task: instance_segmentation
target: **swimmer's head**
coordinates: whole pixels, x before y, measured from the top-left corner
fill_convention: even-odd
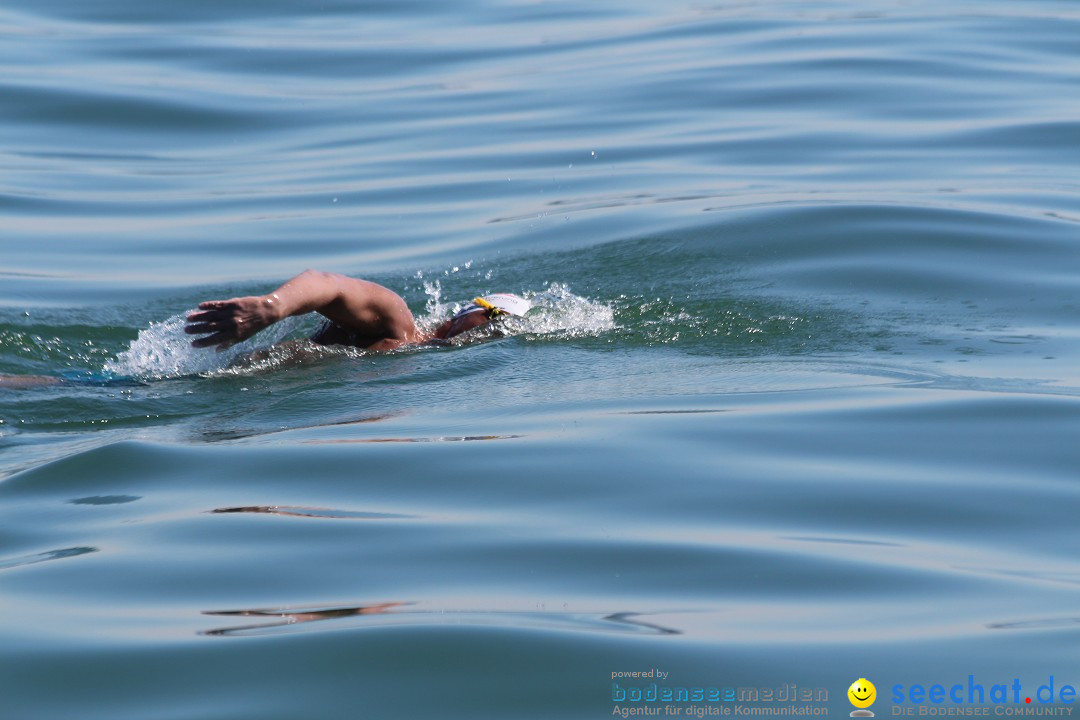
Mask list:
[[[441,325],[435,332],[435,338],[448,339],[472,329],[486,324],[500,317],[511,316],[521,317],[531,308],[531,303],[525,299],[509,293],[496,293],[476,298],[469,304],[456,313],[451,319]]]
[[[474,312],[481,310],[485,311],[490,320],[501,315],[522,316],[528,312],[532,304],[527,300],[516,295],[508,293],[494,293],[481,297],[477,297],[467,306],[457,313],[457,315]]]

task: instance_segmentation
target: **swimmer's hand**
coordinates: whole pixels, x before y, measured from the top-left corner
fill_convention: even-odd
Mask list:
[[[257,296],[208,301],[200,303],[198,311],[187,315],[185,333],[206,336],[192,341],[192,347],[203,348],[213,346],[220,352],[235,344],[247,339],[281,319],[278,315],[278,308],[274,296]]]

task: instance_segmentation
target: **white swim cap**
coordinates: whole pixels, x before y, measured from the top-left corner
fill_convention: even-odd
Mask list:
[[[517,316],[522,316],[528,312],[531,307],[531,303],[527,300],[516,295],[507,293],[494,293],[489,295],[484,296],[480,299],[493,306],[504,313]]]
[[[494,293],[482,297],[478,297],[471,303],[455,314],[455,318],[479,310],[485,310],[492,316],[503,314],[522,316],[531,308],[531,303],[527,300],[516,295],[508,293]]]

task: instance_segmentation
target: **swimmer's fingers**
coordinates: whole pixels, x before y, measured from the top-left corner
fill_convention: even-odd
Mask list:
[[[208,336],[194,340],[190,344],[195,348],[202,348],[216,346],[217,351],[222,351],[230,347],[238,341],[233,332],[221,331]]]
[[[192,325],[185,328],[186,334],[201,335],[212,335],[215,337],[220,336],[223,338],[230,335],[235,335],[235,329],[226,327],[216,324],[204,324],[200,325]],[[208,338],[204,337],[191,341],[194,346],[204,346],[212,343],[207,342]]]
[[[241,333],[240,323],[232,320],[223,320],[189,325],[185,327],[185,332],[189,334],[206,335],[206,337],[196,339],[191,342],[192,347],[197,348],[216,346],[218,351],[224,350],[247,337]]]
[[[186,319],[189,323],[210,321],[222,319],[234,316],[240,309],[240,304],[235,300],[231,300],[209,301],[200,303],[196,312],[189,313]]]
[[[224,350],[239,340],[239,320],[237,316],[239,308],[237,303],[230,301],[208,301],[199,304],[199,311],[190,313],[186,318],[187,324],[184,329],[187,334],[207,336],[192,341],[191,345],[195,348],[204,348],[216,345],[218,351]]]
[[[227,316],[221,315],[213,315],[206,313],[188,316],[184,331],[189,334],[204,334],[222,329],[228,324],[232,324],[232,322]]]
[[[204,335],[212,333],[239,334],[240,321],[232,317],[226,316],[208,316],[204,315],[197,318],[189,318],[189,323],[185,326],[184,330],[186,334]]]

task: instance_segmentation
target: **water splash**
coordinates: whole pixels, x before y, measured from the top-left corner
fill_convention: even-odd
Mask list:
[[[510,320],[510,327],[528,335],[561,338],[594,337],[616,329],[614,310],[608,305],[573,294],[567,286],[553,282],[544,292],[524,295],[533,302],[533,309],[523,318]]]
[[[162,322],[151,322],[126,349],[103,365],[107,373],[144,379],[160,379],[226,371],[259,350],[273,345],[289,337],[304,323],[298,318],[289,318],[261,332],[256,336],[220,352],[210,349],[196,349],[191,346],[192,337],[184,332],[186,313],[173,316]]]
[[[439,317],[448,313],[449,307],[443,304],[441,300],[442,292],[441,282],[437,279],[433,281],[424,281],[423,286],[427,299],[425,305],[425,309],[428,316]]]
[[[529,339],[560,339],[597,336],[616,329],[614,310],[605,304],[573,294],[566,285],[552,282],[544,291],[523,291],[520,295],[531,301],[532,307],[524,317],[508,317],[493,325],[487,326],[465,333],[454,340],[455,345],[498,337],[524,336]],[[423,331],[430,331],[471,302],[471,298],[455,302],[442,302],[442,289],[439,282],[424,282],[424,288],[428,298],[425,308],[425,315],[417,319],[417,325]]]

